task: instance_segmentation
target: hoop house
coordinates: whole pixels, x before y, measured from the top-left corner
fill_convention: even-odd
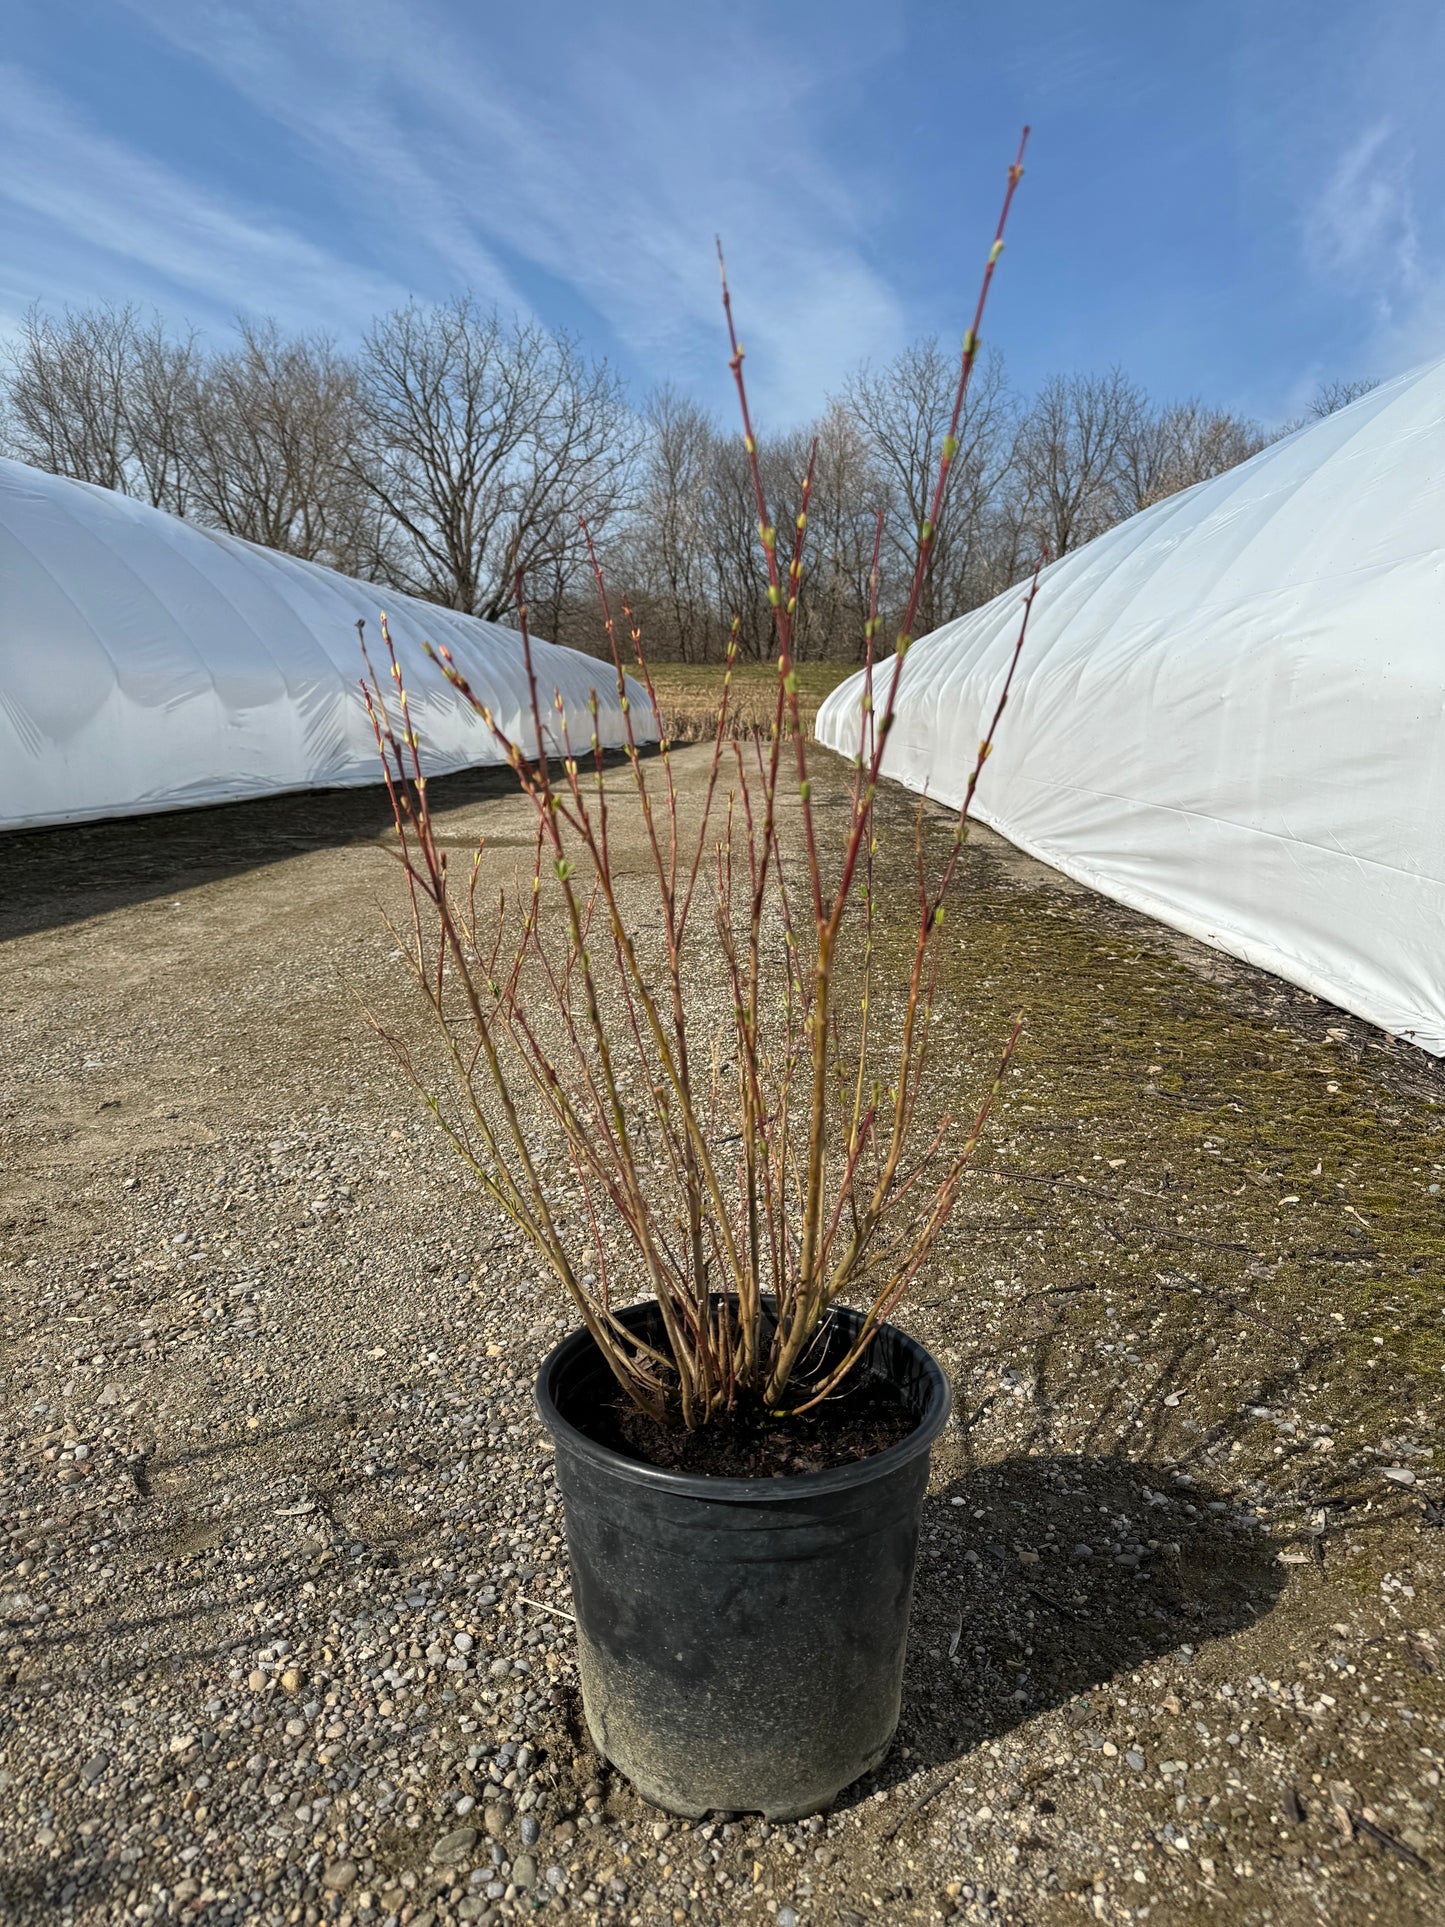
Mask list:
[[[978,815],[1025,851],[1106,894],[1297,984],[1437,1054],[1445,1054],[1445,360],[1398,378],[1223,475],[1148,509],[1045,570],[1009,706],[978,790]],[[916,643],[906,660],[884,771],[915,789],[957,804],[1017,634],[1022,591],[1013,590]],[[857,750],[860,677],[830,696],[816,723],[818,740],[850,756]]]
[[[0,828],[157,811],[313,787],[362,785],[379,781],[378,754],[359,688],[358,617],[379,646],[379,611],[387,612],[406,678],[425,765],[432,774],[502,760],[486,725],[419,655],[423,640],[451,648],[458,666],[509,737],[533,742],[520,637],[514,632],[195,525],[114,493],[0,459]],[[573,743],[584,750],[590,741],[589,690],[599,691],[599,737],[610,748],[626,740],[613,669],[578,652],[537,642],[533,652],[545,715],[560,690]],[[632,713],[639,740],[655,739],[645,692],[632,684]]]

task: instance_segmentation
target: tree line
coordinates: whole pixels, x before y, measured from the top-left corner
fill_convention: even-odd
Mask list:
[[[506,319],[465,296],[435,306],[412,304],[377,319],[352,353],[320,334],[287,334],[271,321],[241,321],[233,341],[216,349],[126,305],[28,312],[0,367],[0,448],[38,467],[140,498],[193,521],[492,621],[514,617],[514,572],[523,571],[536,631],[595,652],[601,644],[591,569],[579,523],[585,518],[609,581],[624,595],[657,659],[720,660],[734,622],[744,656],[769,655],[772,629],[742,436],[669,385],[635,405],[609,366],[532,321]],[[1027,574],[1040,552],[1062,556],[1138,510],[1232,467],[1299,422],[1274,430],[1193,399],[1158,406],[1120,370],[1052,376],[1029,396],[1012,388],[1000,357],[984,355],[970,389],[917,632],[965,613]],[[796,641],[800,656],[846,658],[860,654],[880,515],[880,607],[902,599],[952,403],[956,352],[926,337],[881,366],[860,366],[812,424],[758,442],[785,566],[804,472],[814,463]],[[1331,413],[1373,384],[1338,381],[1320,390],[1306,418]]]

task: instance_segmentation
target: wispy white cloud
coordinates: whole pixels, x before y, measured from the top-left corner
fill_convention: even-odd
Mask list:
[[[287,322],[344,329],[355,316],[398,299],[400,287],[386,275],[360,269],[277,219],[275,213],[200,188],[173,170],[90,123],[52,90],[12,64],[0,63],[0,217],[27,240],[23,273],[17,246],[6,249],[11,265],[0,269],[0,312],[17,310],[36,295],[51,300],[92,299],[101,294],[188,301],[223,317],[241,309],[274,313]]]
[[[810,93],[826,76],[803,82],[739,24],[701,38],[682,14],[659,13],[657,31],[629,33],[624,54],[604,11],[580,10],[560,32],[541,10],[510,39],[456,27],[437,6],[384,0],[254,0],[246,6],[128,1],[151,31],[199,62],[306,151],[337,197],[368,221],[380,258],[404,257],[438,289],[465,283],[501,306],[525,306],[517,284],[544,275],[593,309],[642,365],[686,375],[720,363],[720,316],[711,237],[723,227],[750,340],[749,370],[764,405],[780,417],[812,410],[853,361],[897,347],[905,332],[897,299],[869,262],[861,231],[867,196],[835,177],[808,133]]]
[[[1344,149],[1305,218],[1305,246],[1321,276],[1340,276],[1374,293],[1382,315],[1388,317],[1394,303],[1415,291],[1420,280],[1420,248],[1411,188],[1411,155],[1407,146],[1388,120],[1369,126]]]
[[[1338,154],[1317,194],[1304,210],[1302,231],[1305,260],[1320,285],[1363,304],[1368,317],[1363,347],[1371,373],[1384,376],[1445,351],[1445,260],[1422,240],[1422,218],[1417,187],[1417,157],[1413,138],[1391,117],[1371,121]]]

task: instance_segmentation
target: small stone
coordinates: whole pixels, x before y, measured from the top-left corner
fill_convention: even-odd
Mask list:
[[[459,1654],[465,1655],[473,1649],[474,1641],[470,1634],[463,1632],[455,1634],[452,1642],[455,1649]]]
[[[462,1826],[451,1831],[436,1842],[431,1851],[432,1861],[439,1863],[450,1863],[458,1861],[469,1853],[479,1839],[478,1830],[472,1826]]]
[[[1086,1543],[1080,1542],[1073,1546],[1071,1556],[1078,1560],[1087,1560],[1093,1558],[1093,1548]]]
[[[1416,1474],[1410,1469],[1397,1466],[1392,1466],[1384,1469],[1384,1477],[1388,1480],[1403,1486],[1413,1486],[1416,1482]]]
[[[281,1687],[289,1695],[294,1695],[300,1691],[305,1679],[304,1673],[298,1667],[289,1667],[281,1674]]]
[[[787,1904],[778,1909],[776,1916],[777,1927],[797,1927],[798,1915],[795,1909]]]
[[[333,1863],[326,1868],[322,1882],[323,1887],[331,1891],[343,1892],[349,1889],[356,1880],[358,1870],[354,1862],[347,1861]]]
[[[492,1661],[488,1670],[491,1677],[500,1679],[510,1674],[511,1670],[511,1662],[503,1658],[499,1658]]]
[[[105,1772],[110,1763],[109,1757],[105,1752],[101,1751],[93,1755],[83,1767],[81,1777],[87,1785],[94,1785]]]
[[[1145,1755],[1136,1749],[1130,1749],[1125,1754],[1125,1762],[1132,1769],[1136,1771],[1143,1771],[1145,1766]]]
[[[521,1853],[512,1860],[511,1877],[512,1883],[520,1889],[528,1889],[536,1882],[537,1872],[535,1861],[530,1854]]]
[[[511,1819],[511,1809],[504,1803],[488,1803],[484,1809],[483,1822],[487,1835],[493,1839],[500,1840],[508,1831]]]
[[[524,1847],[530,1848],[536,1844],[540,1836],[540,1825],[536,1817],[529,1813],[522,1817],[520,1825],[520,1836]]]
[[[266,1688],[268,1681],[268,1676],[261,1668],[255,1668],[248,1676],[247,1683],[249,1690],[253,1693],[259,1693]]]

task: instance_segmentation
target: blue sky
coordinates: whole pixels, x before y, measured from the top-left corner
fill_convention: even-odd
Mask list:
[[[0,84],[0,330],[29,304],[132,298],[218,335],[238,308],[353,339],[378,308],[462,289],[573,331],[641,388],[665,377],[722,406],[727,382],[712,241],[723,232],[754,389],[768,421],[806,417],[859,359],[884,357],[921,332],[956,335],[965,321],[1020,123],[1036,129],[988,333],[1023,386],[1054,370],[1122,365],[1161,399],[1195,394],[1272,420],[1292,413],[1321,377],[1388,373],[1445,351],[1445,11],[1436,0],[1091,0],[1011,0],[780,0],[703,6],[695,0],[224,0],[9,0]]]

